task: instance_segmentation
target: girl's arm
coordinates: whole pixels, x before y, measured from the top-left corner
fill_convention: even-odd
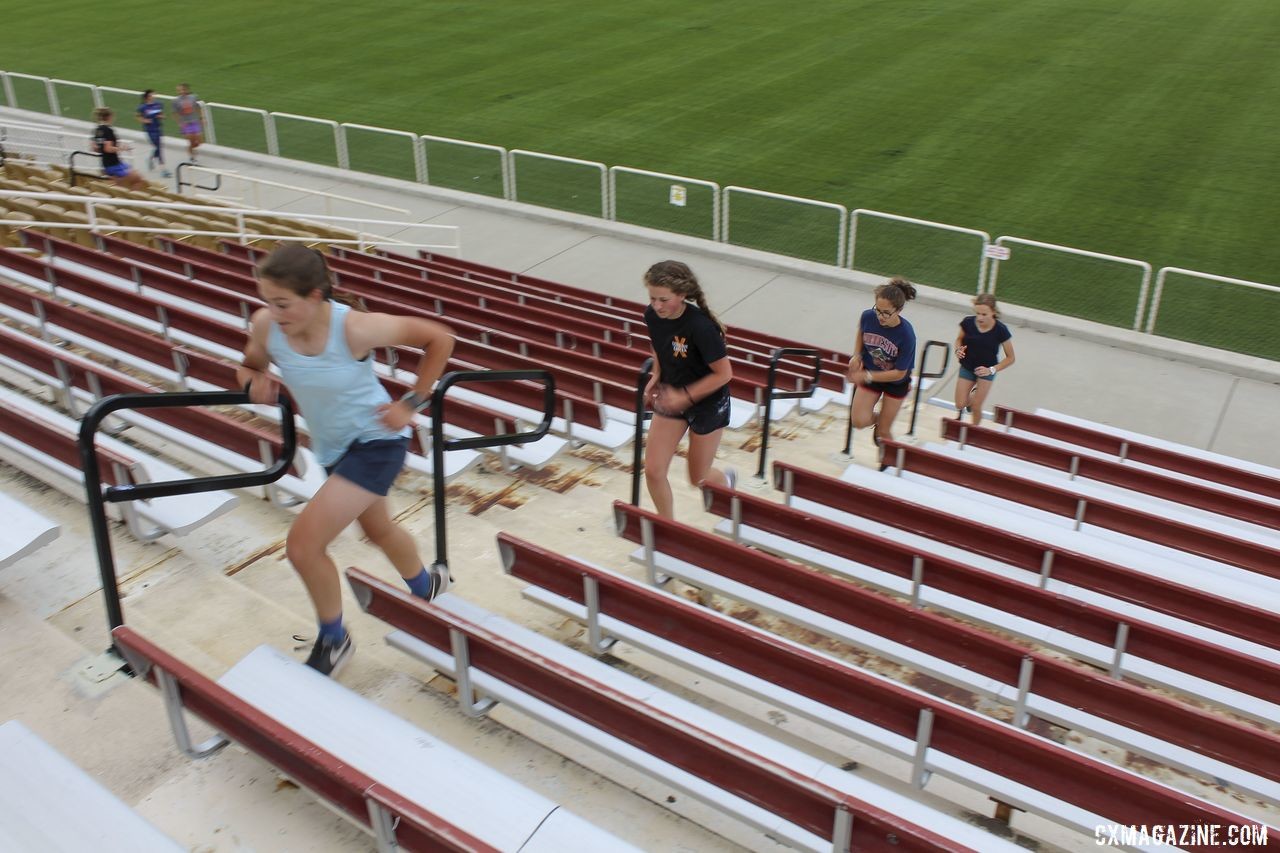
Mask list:
[[[1014,364],[1016,360],[1011,338],[1002,343],[1004,358],[999,361],[996,365],[990,367],[989,371],[989,375],[993,375],[1001,370],[1006,369]]]
[[[277,401],[279,394],[279,381],[267,371],[271,362],[266,347],[267,334],[269,327],[269,313],[267,308],[260,308],[252,314],[249,337],[244,352],[243,362],[236,372],[237,382],[248,389],[251,402],[262,404],[272,404]]]
[[[449,327],[437,322],[417,317],[352,311],[348,316],[346,333],[348,344],[353,354],[359,357],[378,347],[405,346],[422,348],[424,353],[419,362],[417,379],[413,389],[414,396],[424,401],[429,397],[432,389],[442,374],[453,349],[453,333]],[[392,429],[399,429],[408,424],[420,408],[402,400],[383,405],[380,409],[384,425]]]
[[[966,354],[966,345],[964,344],[965,334],[962,325],[961,330],[958,335],[954,345],[954,349],[957,360],[962,360]]]
[[[711,373],[684,387],[683,391],[688,398],[689,406],[711,395],[731,381],[733,377],[731,364],[727,356],[707,365],[711,368]]]
[[[862,367],[863,334],[860,325],[856,331],[854,341],[854,346],[847,371],[847,378],[852,382],[859,382],[857,375],[863,372]]]

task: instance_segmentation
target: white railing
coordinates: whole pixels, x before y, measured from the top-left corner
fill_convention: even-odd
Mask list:
[[[349,161],[345,147],[345,140],[338,123],[332,120],[279,112],[269,112],[268,117],[279,149],[280,120],[287,122],[299,122],[320,125],[328,128],[333,137],[335,157],[338,167],[344,169],[349,168]],[[306,160],[306,157],[295,157],[295,159]],[[279,156],[289,157],[288,152]]]
[[[30,191],[0,190],[0,198],[29,198],[43,202],[64,203],[84,208],[87,222],[35,221],[0,219],[0,226],[77,230],[149,233],[236,238],[242,241],[248,239],[267,239],[357,246],[361,250],[373,246],[390,246],[455,252],[460,257],[460,227],[427,223],[288,212],[267,209],[226,207],[176,202],[157,202],[114,197],[110,198]],[[101,226],[98,208],[103,206],[157,211],[168,210],[235,218],[236,228],[194,230],[189,227],[173,228],[117,225]],[[353,238],[289,235],[253,232],[245,227],[246,218],[289,219],[329,224],[354,232]],[[359,226],[388,226],[397,233],[416,228],[430,235],[440,235],[440,241],[418,242],[388,237]]]
[[[987,248],[991,242],[990,235],[985,231],[883,212],[859,208],[853,211],[849,239],[849,251],[847,265],[850,269],[858,269],[855,260],[857,248],[858,217],[869,217],[976,237],[981,240],[981,248],[975,256],[978,260],[978,264],[975,294],[982,293],[987,273]]]
[[[607,219],[615,221],[618,219],[618,174],[655,178],[668,183],[667,203],[676,206],[683,206],[683,201],[687,196],[687,186],[695,186],[707,188],[711,193],[710,229],[711,239],[721,241],[721,191],[717,182],[622,166],[613,166],[608,169],[609,180],[607,193],[609,204]],[[677,202],[677,196],[682,200]]]
[[[232,170],[225,170],[196,165],[184,164],[185,170],[216,175],[238,181],[248,185],[251,191],[253,206],[262,208],[259,187],[266,186],[293,191],[324,199],[326,214],[333,215],[333,201],[339,201],[408,215],[412,211],[408,209],[379,203],[355,197],[293,185],[257,177],[246,176]],[[195,185],[190,185],[194,188],[200,188]]]
[[[266,153],[275,156],[279,154],[279,148],[274,126],[267,111],[214,102],[205,102],[203,106],[204,127],[206,140],[211,144],[217,144],[217,134],[216,111],[221,110],[248,114],[256,117],[261,121],[264,146]]]
[[[1145,327],[1145,332],[1153,334],[1162,302],[1167,275],[1173,274],[1276,294],[1280,300],[1280,286],[1239,279],[1174,267],[1164,267],[1158,271],[1152,296],[1150,311]]]
[[[502,191],[502,197],[509,200],[512,198],[512,177],[510,173],[508,151],[504,147],[485,143],[478,143],[446,137],[431,135],[419,135],[422,142],[423,173],[424,183],[431,184],[430,175],[430,168],[431,160],[428,149],[430,143],[457,147],[496,154],[498,158],[499,173],[501,177]]]
[[[423,152],[423,140],[417,135],[409,132],[353,123],[341,123],[342,146],[347,150],[348,163],[350,159],[351,143],[348,131],[378,134],[394,138],[407,139],[409,143],[409,152],[416,182],[425,184],[425,160]]]
[[[1086,257],[1107,262],[1134,267],[1142,271],[1141,282],[1138,295],[1137,305],[1132,326],[1133,330],[1140,330],[1152,273],[1152,266],[1144,261],[1116,256],[1053,244],[1045,243],[1012,236],[1001,236],[995,241],[995,245],[1007,247],[1010,243],[1073,256]],[[994,258],[992,262],[987,292],[995,295],[999,271],[1002,263],[1008,263],[1007,259]]]
[[[607,168],[603,163],[520,149],[511,149],[508,154],[509,186],[510,200],[519,201],[518,169],[517,165],[519,158],[523,157],[551,162],[557,162],[598,172],[599,178],[600,208],[600,218],[609,219],[609,186]]]
[[[843,266],[845,261],[848,220],[849,213],[847,207],[836,203],[810,199],[737,186],[729,186],[724,188],[722,195],[722,206],[723,222],[720,233],[721,242],[731,243],[731,198],[734,193],[769,199],[790,204],[835,211],[838,217],[835,232],[835,258],[830,263],[836,266]]]

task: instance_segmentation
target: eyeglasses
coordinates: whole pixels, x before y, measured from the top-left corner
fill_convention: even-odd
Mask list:
[[[883,318],[892,316],[897,313],[897,309],[886,310],[880,309],[877,307],[873,307],[873,309],[878,316]]]

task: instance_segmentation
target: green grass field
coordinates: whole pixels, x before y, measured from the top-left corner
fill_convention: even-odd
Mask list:
[[[926,0],[904,3],[858,0],[608,3],[496,0],[481,3],[387,1],[368,8],[341,2],[207,3],[165,7],[124,0],[103,14],[98,4],[70,0],[5,19],[4,69],[134,89],[190,81],[203,99],[502,145],[699,178],[959,225],[1258,281],[1280,283],[1280,243],[1272,236],[1280,207],[1280,64],[1269,59],[1280,36],[1280,3],[1270,0]],[[1137,290],[1125,272],[1098,271],[1095,264],[1052,264],[1017,250],[999,279],[1007,299],[1123,325],[1130,324]],[[732,240],[826,261],[834,253],[834,227],[823,214],[737,197]],[[867,270],[896,271],[958,290],[972,290],[970,246],[922,236],[919,242],[867,246]],[[668,182],[630,178],[619,199],[619,218],[705,236],[711,215],[704,194],[691,186],[686,209],[666,205]],[[530,158],[520,181],[522,199],[584,212],[598,210],[598,178],[588,171],[559,171]],[[1173,337],[1200,337],[1203,312],[1230,312],[1238,291],[1183,281],[1169,288],[1157,330]],[[433,182],[491,193],[501,177],[487,153],[439,145],[430,153]],[[412,162],[395,143],[362,135],[352,165],[389,174],[412,176]],[[291,121],[281,132],[282,154],[327,161],[326,130]],[[1234,348],[1280,358],[1277,336],[1260,332],[1226,340]],[[219,130],[254,148],[261,134],[241,116],[218,116]],[[1251,319],[1277,326],[1276,294],[1249,295]],[[68,89],[63,99],[79,110],[85,94]]]

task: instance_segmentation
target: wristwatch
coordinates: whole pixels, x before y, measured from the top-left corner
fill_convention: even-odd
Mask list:
[[[400,402],[407,403],[416,413],[420,413],[426,409],[430,403],[430,397],[424,397],[412,390],[407,392],[400,398]]]

